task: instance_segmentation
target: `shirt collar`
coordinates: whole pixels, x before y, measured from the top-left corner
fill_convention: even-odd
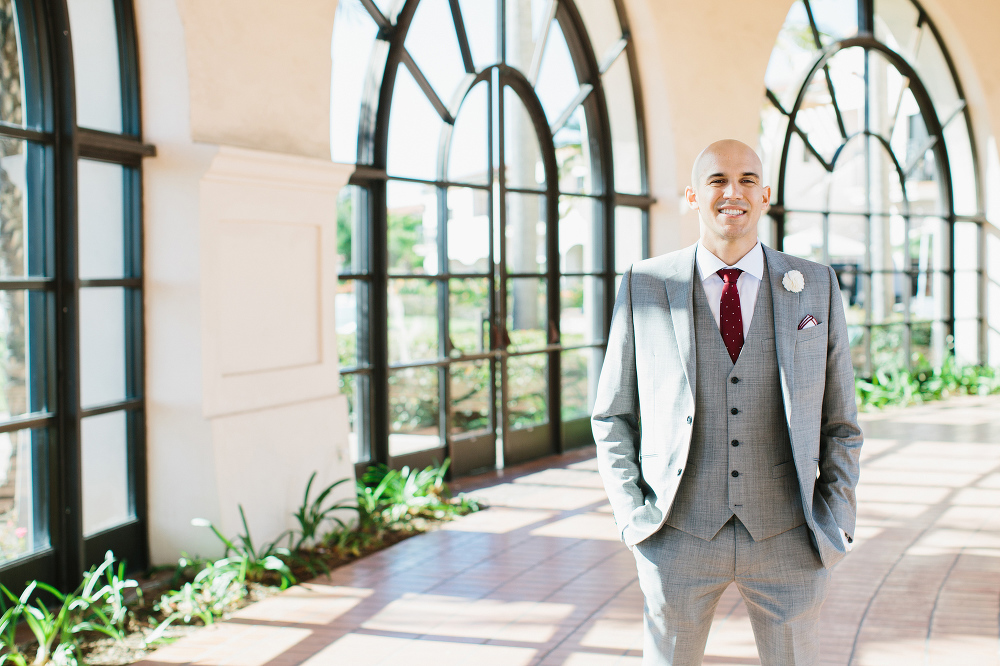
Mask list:
[[[763,278],[764,258],[762,247],[759,240],[752,249],[733,266],[728,266],[720,259],[699,242],[696,251],[696,261],[702,282],[715,275],[717,271],[724,268],[738,268],[760,280]]]

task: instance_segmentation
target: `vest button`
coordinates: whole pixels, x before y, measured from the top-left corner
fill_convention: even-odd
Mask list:
[[[691,424],[693,419],[692,418],[691,416],[688,416],[686,420],[687,424]]]
[[[731,445],[734,447],[736,447],[739,445],[739,441],[735,439],[731,441]]]
[[[732,384],[736,384],[740,381],[738,377],[732,377],[730,381],[731,381]]]
[[[732,415],[735,415],[739,413],[739,410],[736,408],[734,407],[730,410]]]
[[[733,477],[737,477],[739,476],[739,472],[734,470],[731,474]]]

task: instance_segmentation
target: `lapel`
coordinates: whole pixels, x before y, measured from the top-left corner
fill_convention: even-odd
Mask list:
[[[684,369],[691,394],[692,404],[695,399],[695,387],[696,375],[695,368],[696,356],[694,344],[693,288],[696,277],[695,268],[696,244],[678,252],[673,262],[668,266],[664,276],[669,309],[680,356],[684,361]]]
[[[782,285],[782,278],[787,271],[792,269],[784,255],[762,244],[767,265],[771,291],[776,347],[778,359],[780,380],[787,423],[791,428],[794,381],[794,359],[796,340],[796,325],[800,294],[788,291]]]

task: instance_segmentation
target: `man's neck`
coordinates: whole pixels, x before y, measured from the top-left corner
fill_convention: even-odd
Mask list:
[[[757,237],[750,238],[749,244],[745,238],[734,242],[713,242],[703,236],[699,241],[703,247],[721,260],[728,266],[733,266],[737,263],[748,253],[754,248],[757,243]]]

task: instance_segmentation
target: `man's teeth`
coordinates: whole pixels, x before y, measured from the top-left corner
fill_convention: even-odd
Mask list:
[[[725,208],[720,210],[723,214],[732,215],[740,215],[745,212],[741,209],[729,208]]]

